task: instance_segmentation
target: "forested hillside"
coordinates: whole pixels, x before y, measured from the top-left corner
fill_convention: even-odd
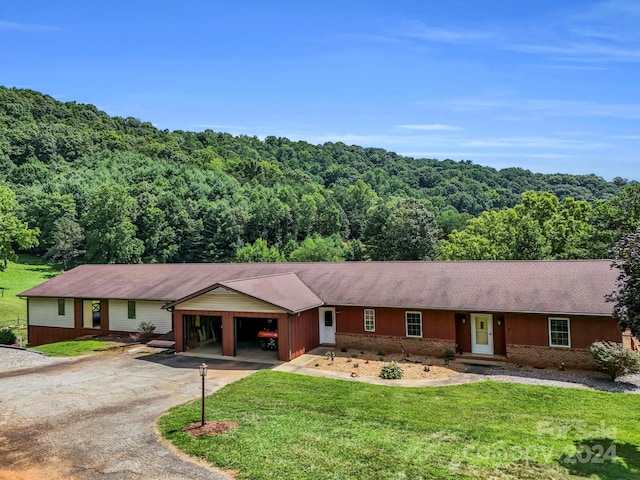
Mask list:
[[[442,248],[443,258],[496,258],[510,249],[509,258],[566,258],[604,256],[617,236],[638,225],[637,186],[617,177],[612,183],[596,176],[544,175],[516,168],[499,170],[464,162],[406,158],[385,150],[332,143],[317,145],[273,137],[233,136],[225,133],[160,130],[135,118],[112,117],[90,105],[59,101],[38,92],[0,87],[0,224],[7,225],[0,241],[0,256],[17,248],[71,262],[182,262],[385,259],[417,259],[436,258],[442,242],[453,229],[460,230]],[[473,244],[499,241],[483,238],[480,227],[464,236],[467,219],[482,215],[475,225],[492,210],[510,212],[499,219],[513,230],[519,221],[534,238],[523,238],[518,245],[479,249]],[[521,207],[525,191],[549,192],[550,197],[540,197],[543,211],[556,219],[535,217],[535,194],[527,208]]]

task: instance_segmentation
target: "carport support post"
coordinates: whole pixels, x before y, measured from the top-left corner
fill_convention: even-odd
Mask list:
[[[202,388],[201,411],[201,427],[205,427],[205,378],[207,374],[207,370],[208,368],[207,364],[203,363],[199,366],[199,370],[202,381]]]

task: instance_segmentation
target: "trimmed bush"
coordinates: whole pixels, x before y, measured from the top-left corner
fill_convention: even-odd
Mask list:
[[[386,363],[382,368],[379,376],[384,379],[400,379],[403,377],[404,373],[400,365],[394,361],[390,363]]]
[[[0,329],[0,344],[7,345],[12,345],[14,344],[17,337],[16,336],[15,332],[13,330],[4,328],[5,329]]]
[[[640,373],[640,355],[619,343],[602,341],[593,343],[589,349],[590,354],[593,356],[599,369],[608,374],[612,380],[624,375]]]
[[[137,328],[138,334],[139,332],[138,339],[139,341],[143,342],[147,341],[154,332],[157,327],[151,322],[146,322],[142,321]]]

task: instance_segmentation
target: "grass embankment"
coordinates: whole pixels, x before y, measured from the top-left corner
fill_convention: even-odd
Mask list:
[[[59,356],[63,357],[72,356],[77,356],[98,350],[103,350],[112,344],[111,343],[102,341],[92,340],[73,340],[69,341],[66,341],[42,345],[30,349],[34,350],[50,356]]]
[[[41,258],[28,255],[20,255],[17,262],[9,262],[7,268],[0,273],[0,328],[10,326],[18,335],[22,335],[25,342],[27,341],[27,334],[26,323],[27,313],[26,300],[18,298],[16,295],[23,291],[41,283],[61,273],[62,269],[61,264],[51,262]]]
[[[611,480],[640,479],[640,396],[548,387],[487,382],[448,387],[408,388],[382,386],[266,371],[260,371],[209,396],[206,405],[207,420],[230,420],[239,423],[239,428],[225,435],[192,437],[182,432],[182,427],[200,419],[200,401],[173,408],[157,421],[162,433],[184,452],[204,459],[222,468],[236,471],[238,478],[265,479],[486,479],[574,479],[586,477]]]

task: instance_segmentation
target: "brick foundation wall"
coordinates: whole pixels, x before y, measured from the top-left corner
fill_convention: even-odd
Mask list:
[[[507,359],[511,362],[519,363],[523,365],[527,365],[545,367],[557,367],[563,363],[565,367],[595,370],[596,366],[592,358],[587,349],[573,348],[563,348],[543,346],[532,346],[507,344]]]
[[[455,340],[432,339],[426,338],[414,338],[365,334],[367,335],[344,333],[336,333],[336,348],[345,348],[376,351],[381,350],[387,353],[400,353],[403,345],[407,354],[426,355],[438,357],[442,357],[446,349],[454,350],[455,344]]]

